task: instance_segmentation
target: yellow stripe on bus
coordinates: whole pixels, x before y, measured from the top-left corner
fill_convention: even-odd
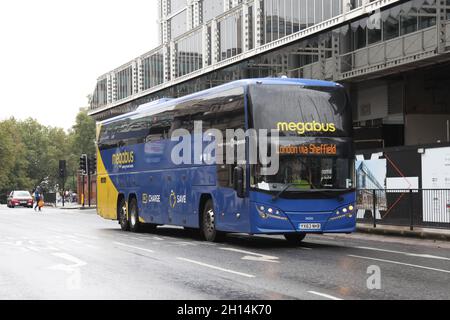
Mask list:
[[[101,156],[100,150],[97,147],[97,210],[97,214],[106,219],[117,220],[117,207],[118,191],[112,181],[106,169]],[[99,132],[101,125],[97,125],[97,132]]]

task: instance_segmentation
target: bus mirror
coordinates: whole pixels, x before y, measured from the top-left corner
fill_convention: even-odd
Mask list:
[[[235,167],[234,170],[234,175],[233,179],[234,189],[236,192],[238,197],[242,198],[245,196],[244,191],[244,171],[242,167]]]

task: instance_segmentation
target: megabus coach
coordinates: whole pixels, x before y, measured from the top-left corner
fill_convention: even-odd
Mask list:
[[[207,241],[218,241],[227,233],[280,234],[293,243],[300,243],[307,233],[349,233],[354,231],[356,222],[351,108],[344,87],[334,82],[300,79],[274,79],[266,78],[237,81],[176,99],[164,99],[141,106],[135,111],[99,123],[97,128],[98,214],[107,219],[118,220],[122,229],[137,232],[145,225],[151,229],[161,225],[174,225],[198,229]],[[279,137],[276,150],[279,160],[278,171],[269,175],[260,163],[246,161],[227,164],[208,164],[204,161],[190,163],[174,164],[172,156],[175,143],[171,137],[175,130],[182,129],[187,133],[193,132],[196,121],[201,121],[203,130],[211,129],[276,130]],[[188,157],[201,157],[192,144]],[[248,147],[249,139],[245,139],[246,157],[250,156]]]

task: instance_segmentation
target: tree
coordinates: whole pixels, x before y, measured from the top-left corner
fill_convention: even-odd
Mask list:
[[[72,133],[73,137],[72,143],[73,151],[79,155],[84,154],[91,155],[95,155],[95,143],[96,127],[96,123],[94,119],[88,116],[86,109],[81,109],[77,116],[75,125],[72,128]]]
[[[38,186],[44,187],[45,191],[54,191],[61,182],[59,175],[59,160],[66,160],[66,171],[68,175],[65,187],[73,190],[77,187],[74,180],[78,167],[80,154],[95,155],[95,141],[96,125],[94,120],[88,116],[86,109],[80,109],[73,127],[67,134],[62,128],[47,127],[30,118],[19,122],[13,118],[0,122],[0,200],[5,201],[5,194],[12,190],[20,189],[32,191]]]

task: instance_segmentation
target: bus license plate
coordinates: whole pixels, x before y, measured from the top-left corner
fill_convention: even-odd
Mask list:
[[[319,223],[301,223],[303,224],[299,224],[299,229],[304,230],[320,230],[321,228],[321,224]]]

